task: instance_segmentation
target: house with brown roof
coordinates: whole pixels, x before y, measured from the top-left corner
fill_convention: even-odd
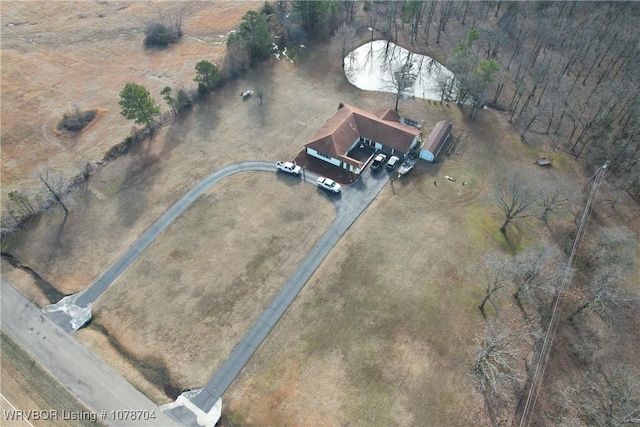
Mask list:
[[[421,131],[400,123],[398,114],[392,110],[387,110],[377,115],[357,107],[342,103],[337,112],[305,145],[305,151],[309,155],[341,168],[357,174],[361,173],[366,163],[349,156],[349,152],[358,145],[370,147],[377,151],[382,151],[402,157],[418,144]]]

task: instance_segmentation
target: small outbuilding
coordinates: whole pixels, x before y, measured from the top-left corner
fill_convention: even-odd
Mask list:
[[[430,162],[434,162],[436,158],[448,140],[451,136],[452,126],[452,122],[444,120],[437,123],[426,141],[421,148],[419,158],[426,160]]]
[[[537,160],[537,164],[540,166],[548,167],[552,166],[552,164],[551,160],[546,158],[547,157],[542,157]]]

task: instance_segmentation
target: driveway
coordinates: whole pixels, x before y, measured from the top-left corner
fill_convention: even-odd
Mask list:
[[[167,227],[179,216],[201,195],[223,179],[240,172],[257,171],[275,172],[275,162],[255,161],[257,162],[245,162],[229,166],[213,173],[201,181],[165,212],[154,224],[150,226],[134,244],[104,273],[87,289],[77,294],[66,297],[57,303],[44,308],[45,313],[67,332],[75,332],[91,319],[90,307],[108,288]]]
[[[385,170],[373,174],[367,169],[353,185],[344,188],[340,194],[332,194],[318,188],[319,195],[330,198],[336,208],[336,216],[330,227],[321,237],[249,331],[202,389],[183,393],[174,404],[166,405],[164,410],[183,425],[204,425],[217,421],[215,414],[221,410],[220,398],[238,375],[318,267],[341,237],[375,198],[389,180],[389,175]],[[209,175],[172,206],[101,276],[85,291],[65,298],[56,304],[45,307],[43,311],[66,332],[73,333],[91,319],[91,306],[155,239],[202,194],[223,179],[239,172],[261,171],[276,173],[274,162],[257,161],[234,164]],[[314,185],[318,175],[307,170],[300,178]]]
[[[341,195],[328,195],[338,210],[334,221],[283,286],[260,317],[202,389],[186,393],[185,397],[205,414],[220,407],[214,408],[226,390],[235,379],[310,278],[340,238],[374,199],[389,180],[389,174],[382,170],[373,175],[367,169],[364,174],[354,185],[344,188]],[[173,407],[165,410],[184,425],[191,426],[200,425],[195,418],[199,411],[185,411],[183,407]],[[307,181],[314,181],[317,175],[307,173]]]

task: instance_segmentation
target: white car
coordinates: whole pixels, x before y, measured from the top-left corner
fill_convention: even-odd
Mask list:
[[[295,175],[300,175],[302,168],[294,163],[290,162],[277,162],[276,164],[277,170],[278,170]]]
[[[392,156],[388,161],[386,167],[389,170],[393,170],[396,166],[400,159],[396,156]]]
[[[252,90],[247,90],[241,93],[242,100],[243,99],[245,99],[249,97],[254,94],[254,91]]]
[[[316,182],[318,187],[322,188],[337,194],[341,191],[341,185],[332,180],[328,178],[324,177],[319,177]]]

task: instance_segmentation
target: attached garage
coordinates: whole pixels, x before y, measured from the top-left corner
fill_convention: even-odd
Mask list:
[[[420,158],[430,162],[434,162],[436,158],[451,136],[452,127],[452,123],[448,121],[439,121],[436,125],[426,141],[421,148],[419,156]]]

